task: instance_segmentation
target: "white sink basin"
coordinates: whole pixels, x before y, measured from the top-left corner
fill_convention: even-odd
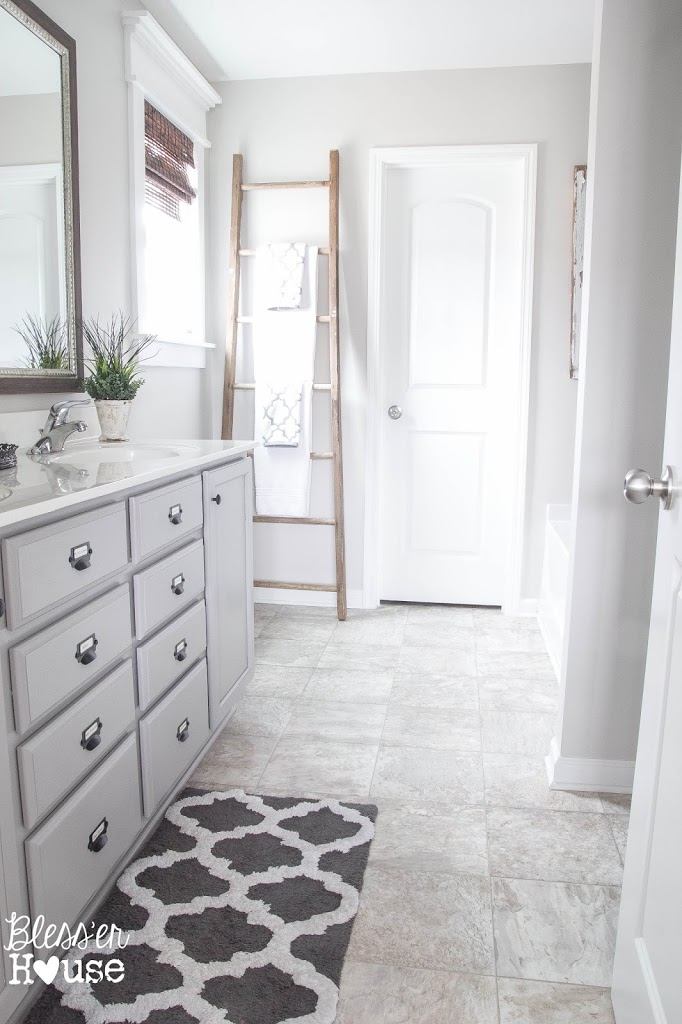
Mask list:
[[[133,464],[136,470],[140,470],[142,463],[154,464],[190,455],[198,450],[195,446],[178,444],[178,445],[127,442],[113,443],[96,443],[67,445],[63,451],[47,456],[46,461],[52,464],[68,464],[77,468],[95,468],[104,464]]]

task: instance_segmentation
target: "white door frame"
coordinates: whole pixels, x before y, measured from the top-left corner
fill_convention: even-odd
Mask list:
[[[524,230],[520,346],[519,359],[517,421],[509,427],[514,431],[517,456],[511,537],[505,573],[503,611],[507,614],[526,614],[535,611],[535,601],[523,601],[521,594],[523,558],[529,404],[537,164],[537,144],[501,144],[422,147],[377,148],[370,150],[367,359],[367,410],[364,541],[363,607],[372,608],[379,604],[379,528],[381,520],[380,500],[381,428],[384,414],[381,391],[383,368],[381,345],[382,325],[383,254],[382,247],[387,171],[392,168],[448,167],[466,158],[474,161],[483,157],[504,163],[520,162],[524,173]]]

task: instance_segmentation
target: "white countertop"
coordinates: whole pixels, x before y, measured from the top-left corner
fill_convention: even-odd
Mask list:
[[[237,441],[217,440],[133,440],[129,442],[100,444],[95,441],[67,441],[63,452],[39,459],[28,456],[25,451],[18,453],[17,468],[0,471],[0,528],[26,522],[45,514],[77,506],[91,499],[113,495],[139,485],[162,480],[166,477],[196,467],[206,467],[252,450],[257,443],[252,440]]]

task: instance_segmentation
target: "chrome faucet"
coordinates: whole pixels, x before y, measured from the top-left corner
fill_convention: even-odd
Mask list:
[[[75,406],[90,405],[90,399],[66,401],[55,403],[49,411],[45,426],[41,431],[41,436],[34,446],[28,449],[28,455],[45,455],[55,452],[61,452],[68,437],[75,432],[85,432],[89,426],[83,421],[67,422],[69,410]]]

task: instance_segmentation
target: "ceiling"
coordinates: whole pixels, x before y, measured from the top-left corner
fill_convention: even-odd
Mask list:
[[[262,78],[590,62],[594,0],[335,0],[220,0],[153,0],[147,5],[204,73],[213,80]]]

